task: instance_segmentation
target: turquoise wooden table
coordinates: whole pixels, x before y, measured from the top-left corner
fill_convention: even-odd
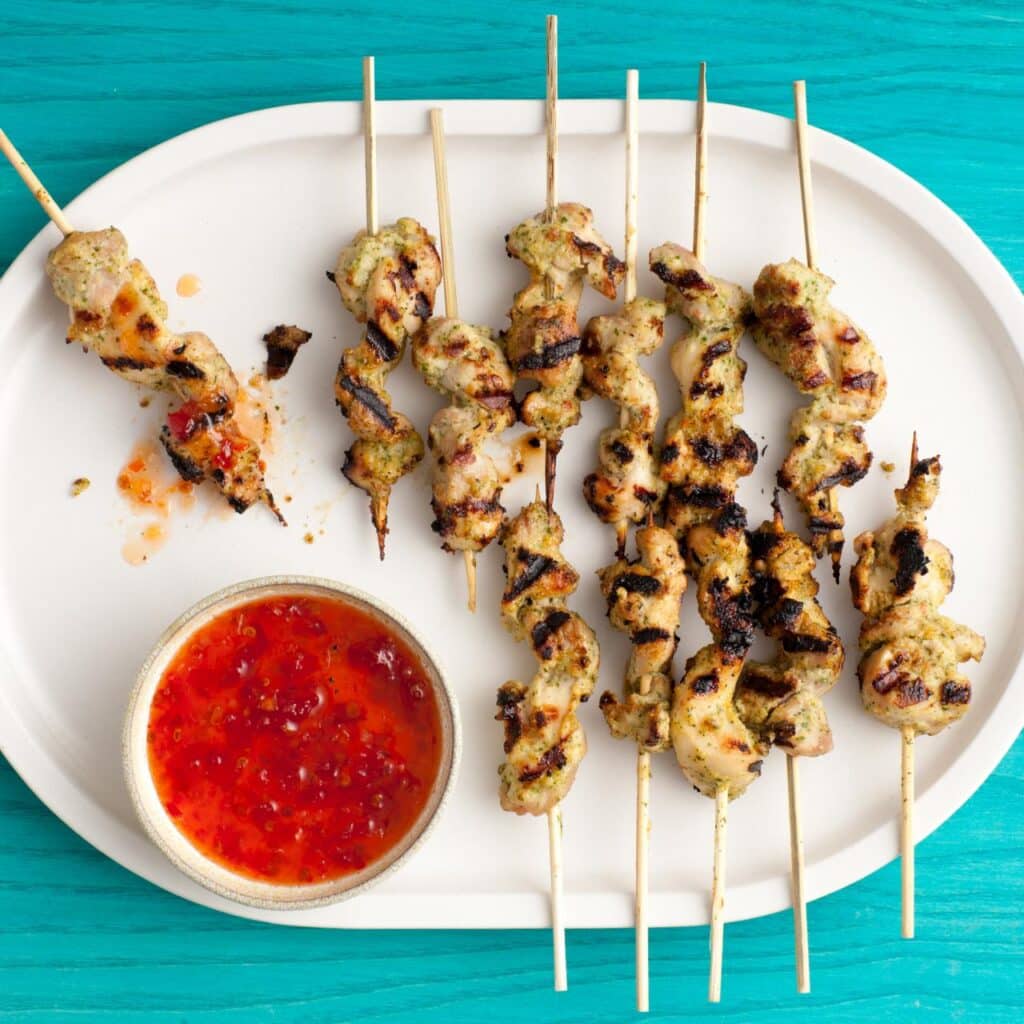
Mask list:
[[[570,932],[571,989],[558,997],[550,989],[549,936],[538,932],[343,933],[276,928],[216,914],[159,891],[104,858],[52,817],[0,757],[0,1020],[273,1022],[618,1021],[634,1016],[631,931]],[[378,54],[378,97],[536,97],[542,94],[543,3],[443,4],[407,8],[318,1],[296,6],[270,0],[115,3],[108,0],[6,0],[0,11],[0,124],[15,139],[59,200],[67,200],[103,173],[154,144],[212,119],[279,104],[359,96],[359,56]],[[831,2],[645,4],[602,1],[560,5],[561,86],[564,97],[619,97],[626,65],[640,67],[645,97],[692,97],[695,61],[709,61],[714,99],[790,114],[790,79],[805,76],[813,85],[813,123],[865,146],[926,184],[969,222],[1021,283],[1024,277],[1024,12],[1019,3]],[[704,1002],[707,930],[660,930],[652,933],[652,1018],[711,1017],[733,1022],[954,1020],[1015,1024],[1024,1018],[1024,780],[1024,743],[1020,742],[966,807],[918,848],[918,939],[899,940],[897,865],[809,907],[815,991],[795,996],[788,914],[729,926],[724,1002],[714,1009]],[[14,175],[0,166],[0,267],[4,269],[44,221]]]

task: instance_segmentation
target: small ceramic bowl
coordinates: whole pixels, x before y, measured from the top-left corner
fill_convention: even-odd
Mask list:
[[[373,596],[329,579],[300,576],[272,576],[238,583],[212,594],[189,609],[164,632],[141,668],[129,702],[123,736],[123,761],[127,784],[137,815],[151,839],[180,870],[201,885],[230,900],[265,909],[291,910],[321,906],[353,897],[399,869],[424,842],[447,801],[454,782],[461,746],[460,729],[456,703],[439,665],[422,638],[395,612]],[[147,732],[152,700],[165,669],[183,644],[199,629],[224,611],[262,598],[293,594],[342,599],[380,619],[400,636],[421,661],[433,685],[441,726],[442,749],[438,774],[420,816],[403,838],[380,859],[349,875],[321,883],[285,885],[253,879],[234,872],[202,854],[176,826],[161,804],[149,766]]]

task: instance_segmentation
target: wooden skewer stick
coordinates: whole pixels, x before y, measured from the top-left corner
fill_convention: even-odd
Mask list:
[[[557,805],[547,813],[549,854],[554,974],[554,991],[559,992],[567,991],[568,986],[565,931],[563,916],[562,828],[561,806]]]
[[[651,770],[650,751],[638,746],[636,771],[635,900],[636,1007],[639,1012],[649,1012],[649,986],[648,881],[650,819],[649,808]],[[637,291],[637,283],[639,154],[639,75],[637,70],[629,69],[626,78],[626,160],[625,251],[626,260],[625,303],[634,301]],[[624,519],[615,523],[618,557],[624,557],[629,522]],[[641,694],[649,693],[650,679],[645,676],[640,685]],[[628,410],[620,411],[620,427],[628,423]]]
[[[787,784],[789,811],[791,866],[791,886],[794,921],[795,960],[798,992],[804,994],[810,992],[809,946],[804,875],[804,856],[802,818],[799,787],[799,771],[795,757],[787,756]],[[807,265],[812,269],[817,268],[817,254],[807,128],[806,86],[802,80],[794,83],[794,94],[799,172]],[[829,500],[837,500],[834,490]]]
[[[458,317],[453,235],[443,119],[443,111],[437,107],[430,111],[436,189],[442,254],[444,295],[446,316],[450,318]],[[471,612],[476,612],[476,555],[474,551],[464,550],[463,555],[468,591],[468,607]]]
[[[699,262],[703,262],[705,237],[704,227],[707,198],[706,182],[707,162],[707,137],[706,132],[707,98],[706,62],[700,62],[697,107],[695,175],[693,231],[693,254]]]
[[[798,993],[805,994],[810,992],[810,976],[806,902],[804,887],[804,849],[799,782],[798,757],[786,755],[791,863],[791,886],[794,921],[795,956]]]
[[[377,234],[379,229],[375,112],[375,73],[373,56],[364,56],[363,61],[363,127],[365,164],[364,177],[366,208],[366,230],[369,235]],[[385,490],[371,495],[371,514],[377,538],[380,560],[384,561],[387,530],[387,519],[389,491]]]
[[[726,882],[726,851],[727,817],[729,798],[728,787],[723,785],[718,788],[715,795],[714,851],[711,898],[710,947],[710,964],[708,998],[709,1002],[718,1003],[721,997],[721,990],[724,938],[724,917]]]
[[[904,726],[901,731],[901,819],[900,840],[901,862],[901,898],[902,938],[914,939],[915,929],[915,863],[913,819],[915,798],[914,761],[914,747],[915,733],[912,726]],[[912,442],[910,476],[918,461],[918,448],[916,430]]]
[[[546,22],[546,100],[545,109],[546,131],[546,212],[549,219],[553,217],[557,205],[558,179],[558,75],[557,16],[548,14]],[[545,480],[546,504],[549,511],[553,508],[555,489],[557,456],[562,446],[561,440],[547,439],[545,443]],[[546,298],[552,297],[550,280],[546,280]]]
[[[366,228],[368,234],[376,234],[379,228],[378,213],[378,189],[375,116],[375,83],[374,56],[365,56],[363,60],[363,122],[365,169]]]
[[[915,793],[914,772],[914,744],[915,734],[912,726],[904,726],[901,732],[901,797],[902,811],[900,837],[901,860],[902,906],[902,938],[914,939],[915,925],[915,873],[913,825]]]
[[[74,230],[58,204],[54,200],[6,134],[0,129],[0,149],[7,158],[49,218],[57,226],[64,236],[68,236]]]

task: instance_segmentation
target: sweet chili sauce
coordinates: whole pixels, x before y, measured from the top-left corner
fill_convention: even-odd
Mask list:
[[[381,620],[344,600],[303,594],[262,598],[223,613],[196,632],[178,652],[163,674],[153,699],[148,728],[149,763],[161,802],[182,833],[204,854],[239,874],[280,884],[312,883],[333,879],[364,868],[396,845],[418,819],[438,773],[442,747],[440,716],[434,688],[423,665],[402,639]]]

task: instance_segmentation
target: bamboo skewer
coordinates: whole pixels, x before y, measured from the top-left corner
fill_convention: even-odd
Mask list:
[[[638,747],[636,769],[635,897],[634,901],[635,931],[636,1008],[640,1012],[649,1012],[649,983],[648,882],[650,819],[649,810],[651,767],[650,751]],[[631,68],[626,75],[626,159],[625,246],[626,268],[624,300],[627,304],[635,299],[637,291],[639,156],[638,119],[639,97],[639,72]],[[616,525],[617,557],[624,557],[628,520],[619,520]],[[640,683],[640,693],[647,695],[651,680],[646,677]],[[628,421],[628,412],[624,407],[620,412],[620,425],[625,426]]]
[[[365,56],[363,60],[363,129],[364,139],[365,173],[366,227],[368,234],[376,234],[379,230],[377,160],[376,155],[375,90],[374,56]]]
[[[547,812],[549,856],[554,976],[554,991],[559,992],[566,991],[568,987],[565,930],[563,918],[562,828],[562,820],[560,804]]]
[[[430,111],[436,189],[443,267],[443,286],[446,317],[458,319],[458,309],[454,255],[454,247],[443,121],[443,111],[437,107]],[[463,550],[463,556],[468,592],[467,603],[470,611],[475,613],[477,588],[476,573],[476,553],[469,550]]]
[[[787,785],[789,812],[791,867],[791,886],[794,921],[795,960],[798,993],[810,993],[809,947],[804,876],[804,856],[802,818],[799,787],[799,771],[796,758],[787,755]],[[811,269],[817,269],[817,250],[809,151],[807,132],[808,127],[805,82],[797,80],[794,84],[794,100],[801,201],[807,265]]]
[[[724,915],[726,880],[726,844],[729,795],[727,786],[720,786],[715,795],[714,851],[711,898],[710,944],[710,963],[708,997],[709,1002],[716,1003],[720,1002],[724,940]]]
[[[806,902],[804,887],[804,850],[799,783],[798,761],[796,757],[786,755],[791,863],[791,885],[794,921],[795,960],[798,993],[805,994],[810,992],[810,976]]]
[[[914,939],[915,923],[915,876],[913,818],[915,793],[914,772],[914,729],[905,725],[901,731],[901,827],[900,831],[902,908],[902,938]]]
[[[6,134],[0,129],[0,149],[7,158],[49,218],[66,237],[75,231],[60,207],[54,200]]]
[[[706,182],[707,162],[706,110],[707,100],[706,62],[701,62],[699,72],[697,111],[694,204],[693,229],[693,254],[700,263],[704,261],[704,227],[707,198]]]
[[[558,67],[557,16],[548,14],[546,22],[546,96],[545,111],[546,133],[546,213],[549,219],[553,216],[557,205],[558,185]],[[545,441],[545,501],[549,511],[553,509],[555,489],[557,456],[562,446],[561,439]],[[546,280],[546,298],[552,298],[551,283]]]
[[[913,939],[915,932],[915,865],[913,820],[915,799],[914,758],[915,730],[910,726],[904,726],[901,730],[901,816],[900,839],[901,867],[901,934],[904,939]],[[918,461],[918,449],[916,430],[913,435],[911,457],[911,472]]]

